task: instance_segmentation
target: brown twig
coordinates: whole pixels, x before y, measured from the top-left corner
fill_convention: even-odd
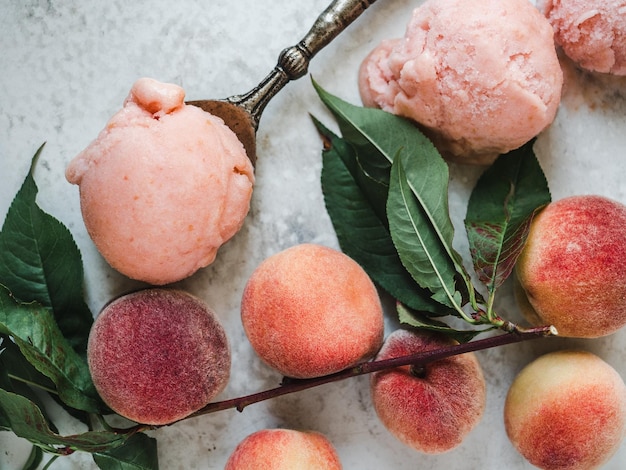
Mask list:
[[[241,397],[211,403],[189,417],[193,417],[230,409],[236,409],[241,412],[249,405],[292,393],[319,386],[325,384],[378,371],[408,365],[424,365],[439,360],[456,355],[520,342],[555,335],[557,330],[550,326],[523,329],[518,329],[512,332],[497,335],[482,339],[400,357],[363,363],[336,373],[311,379],[297,379],[285,378],[279,387]]]

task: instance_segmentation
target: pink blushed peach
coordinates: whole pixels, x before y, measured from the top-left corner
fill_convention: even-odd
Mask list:
[[[626,206],[614,200],[595,195],[570,196],[549,204],[533,220],[526,244],[516,264],[516,273],[519,286],[517,294],[521,310],[532,324],[552,324],[561,336],[580,337],[601,337],[615,332],[626,325],[626,248]]]
[[[384,426],[403,443],[423,453],[435,454],[445,452],[457,447],[482,418],[486,400],[486,386],[481,367],[473,352],[437,361],[420,368],[408,366],[373,373],[371,379],[371,396],[377,414]],[[386,340],[376,359],[383,360],[450,346],[454,342],[446,337],[429,333],[396,330]]]
[[[165,289],[146,289],[117,298],[103,309],[93,324],[88,341],[88,363],[95,387],[106,404],[118,414],[136,422],[154,425],[168,424],[186,417],[204,406],[226,386],[230,373],[231,354],[225,332],[215,315],[203,301],[182,291]]]

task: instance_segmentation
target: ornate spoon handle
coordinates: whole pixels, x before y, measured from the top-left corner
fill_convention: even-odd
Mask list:
[[[271,73],[257,86],[246,94],[232,96],[225,100],[243,108],[251,115],[253,127],[257,130],[262,112],[268,103],[288,82],[298,79],[306,74],[311,59],[362,14],[362,13],[377,0],[335,0],[320,14],[308,32],[298,44],[285,49],[280,53],[277,64]]]

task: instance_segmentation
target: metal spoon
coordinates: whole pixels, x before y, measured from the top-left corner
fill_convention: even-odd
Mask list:
[[[289,82],[305,75],[311,59],[364,12],[364,11],[377,0],[335,0],[320,14],[309,31],[299,43],[282,51],[279,56],[277,64],[270,74],[257,86],[243,95],[236,95],[220,100],[204,100],[187,102],[198,107],[221,118],[234,132],[242,143],[253,165],[256,163],[256,133],[263,110],[270,100]]]

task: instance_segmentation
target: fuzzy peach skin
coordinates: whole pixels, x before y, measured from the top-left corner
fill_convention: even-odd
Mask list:
[[[626,323],[626,238],[626,206],[616,201],[603,197],[590,195],[568,197],[551,203],[534,218],[525,246],[516,264],[516,276],[521,288],[517,291],[519,306],[526,317],[533,325],[546,324],[554,325],[561,336],[592,338],[608,335],[622,328]]]
[[[299,431],[287,429],[265,429],[254,433],[245,438],[235,449],[226,463],[225,470],[341,470],[342,466],[336,451],[330,441],[323,435],[317,432],[309,431]]]
[[[244,289],[242,298],[241,313],[244,330],[254,350],[266,363],[286,376],[297,378],[309,378],[329,374],[354,365],[373,356],[382,344],[384,328],[383,312],[376,288],[364,270],[348,256],[334,249],[314,244],[302,244],[291,247],[264,260],[251,275]]]
[[[71,161],[66,170],[66,178],[71,183],[79,185],[81,209],[85,225],[98,250],[113,268],[131,278],[157,285],[162,285],[183,279],[214,261],[218,249],[239,230],[248,212],[254,182],[253,167],[237,137],[220,119],[198,108],[184,103],[184,89],[143,77],[134,84],[122,110],[112,117],[98,137],[83,151]]]
[[[626,1],[622,0],[538,0],[538,7],[546,16],[554,28],[555,36],[555,42],[560,45],[567,56],[584,68],[593,71],[618,75],[626,75]]]
[[[549,23],[528,0],[428,0],[415,9],[403,38],[385,40],[369,54],[361,64],[358,83],[364,105],[379,108],[414,120],[422,126],[445,158],[463,163],[489,164],[500,154],[519,147],[543,131],[553,120],[560,102],[563,77],[554,45],[552,28]]]
[[[486,399],[486,387],[482,370],[474,353],[469,353],[452,357],[429,364],[422,370],[417,371],[408,366],[373,373],[371,377],[371,397],[378,416],[385,427],[403,443],[423,453],[436,454],[448,451],[459,445],[480,420],[484,411]],[[395,330],[386,340],[375,360],[388,359],[449,346],[455,343],[446,337],[422,332],[412,332],[405,330]]]
[[[104,308],[93,323],[88,342],[88,364],[97,390],[104,401],[112,410],[129,419],[141,423],[155,425],[167,424],[182,419],[204,406],[225,387],[230,375],[231,355],[226,335],[216,316],[203,301],[183,291],[152,288],[119,297]]]
[[[610,458],[619,447],[626,431],[626,387],[620,375],[609,365],[598,357],[588,352],[567,350],[549,353],[537,359],[525,367],[515,379],[510,388],[505,402],[504,419],[507,435],[519,452],[533,465],[546,470],[587,470],[599,467]]]

